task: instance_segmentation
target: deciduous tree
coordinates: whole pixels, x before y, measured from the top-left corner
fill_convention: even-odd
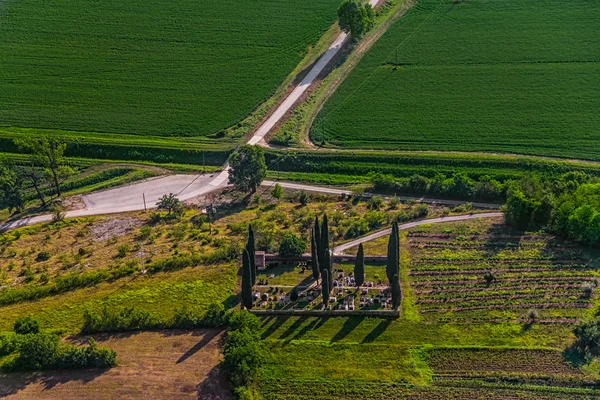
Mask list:
[[[263,149],[259,146],[242,145],[230,155],[229,160],[230,169],[229,170],[229,184],[234,185],[236,189],[245,192],[254,193],[266,176],[267,168]]]
[[[23,210],[25,206],[25,201],[23,187],[23,181],[22,176],[10,165],[6,164],[4,165],[0,165],[0,208],[7,208],[11,213],[14,209],[19,212]]]
[[[26,139],[16,140],[15,143],[22,149],[31,153],[35,165],[45,168],[45,172],[53,183],[57,196],[60,197],[62,193],[61,192],[60,184],[75,173],[73,169],[65,164],[64,153],[66,149],[66,144],[61,142],[55,137],[38,136],[36,137],[27,137]]]
[[[173,211],[176,215],[182,208],[181,202],[173,193],[169,193],[162,196],[157,203],[157,208],[160,210],[167,210],[169,217]]]
[[[280,201],[283,197],[284,193],[283,188],[277,182],[273,188],[271,192],[271,196],[276,199],[277,199],[279,203]]]
[[[349,33],[354,39],[359,39],[369,30],[373,27],[375,14],[372,6],[368,3],[363,3],[359,0],[345,0],[338,9],[338,22],[340,27],[344,32]]]

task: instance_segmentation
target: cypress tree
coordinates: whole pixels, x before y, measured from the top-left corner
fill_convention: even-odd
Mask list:
[[[392,231],[389,237],[388,246],[387,260],[386,265],[386,274],[389,281],[391,285],[394,274],[399,274],[399,241],[398,228],[397,223],[394,222],[392,226]]]
[[[365,276],[364,267],[364,253],[363,244],[360,242],[355,262],[354,271],[354,277],[356,286],[359,287],[363,285]]]
[[[252,293],[251,270],[250,259],[248,251],[245,248],[243,252],[242,273],[242,304],[246,309],[251,310],[253,303]]]
[[[322,291],[323,303],[325,306],[325,308],[327,308],[329,300],[330,288],[330,274],[328,269],[323,269],[322,272]]]
[[[329,242],[328,223],[328,219],[326,214],[324,214],[321,230],[321,246],[320,250],[321,250],[320,264],[321,268],[329,268],[329,265],[325,261],[325,253],[326,249],[329,249]]]
[[[395,274],[392,278],[392,283],[391,287],[392,291],[392,304],[393,308],[397,310],[400,306],[402,297],[398,274]]]
[[[318,257],[317,246],[316,242],[314,229],[312,230],[311,231],[311,259],[312,271],[314,279],[318,282],[320,274],[320,270]]]
[[[324,254],[324,262],[321,266],[322,269],[327,269],[329,272],[329,288],[330,292],[333,286],[333,268],[330,249],[326,248]],[[322,277],[323,281],[324,277]]]
[[[251,278],[252,286],[256,285],[256,279],[257,273],[255,255],[255,239],[253,230],[251,225],[249,225],[248,240],[246,246],[246,250],[248,251],[250,262]]]
[[[315,216],[314,234],[315,238],[316,246],[316,252],[318,260],[319,268],[322,268],[322,264],[321,239],[321,230],[319,222],[318,216]]]

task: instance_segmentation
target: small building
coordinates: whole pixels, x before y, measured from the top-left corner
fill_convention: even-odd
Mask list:
[[[266,259],[265,252],[263,251],[256,251],[255,254],[255,262],[257,270],[258,270],[262,271],[266,269]]]

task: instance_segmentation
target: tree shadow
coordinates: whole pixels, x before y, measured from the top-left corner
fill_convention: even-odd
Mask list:
[[[44,390],[50,390],[58,385],[65,384],[69,382],[76,381],[86,384],[94,380],[110,369],[87,369],[85,370],[65,370],[34,372],[22,372],[0,373],[0,398],[15,394],[24,389],[28,386],[34,384],[40,384]]]
[[[235,307],[239,305],[240,303],[240,296],[236,294],[233,294],[223,301],[223,305],[225,310],[226,311]]]
[[[267,338],[280,328],[290,317],[289,315],[286,315],[282,316],[277,316],[275,317],[273,322],[261,335],[261,339],[264,339],[263,340]]]
[[[320,317],[315,317],[312,321],[305,325],[302,329],[297,332],[291,340],[296,340],[301,339],[304,335],[313,330],[318,326],[319,326],[320,321],[324,318]]]
[[[278,339],[285,339],[287,338],[297,330],[302,324],[308,320],[308,317],[300,317],[290,325],[286,331],[281,334]]]
[[[570,365],[576,368],[580,368],[589,362],[582,353],[576,348],[575,343],[565,349],[562,353],[563,360]]]
[[[265,316],[259,319],[261,319],[261,324],[260,328],[263,328],[275,318],[274,316]]]
[[[361,342],[361,344],[364,343],[371,343],[374,341],[388,328],[392,321],[392,319],[386,319],[388,318],[384,319],[368,334],[365,337]]]
[[[234,399],[234,395],[231,391],[226,375],[217,365],[211,369],[204,380],[197,386],[197,400],[225,400]]]
[[[217,336],[222,332],[219,330],[211,330],[206,332],[200,341],[182,355],[176,362],[178,364],[183,362],[196,353],[213,340]]]
[[[339,332],[338,331],[331,340],[331,342],[335,342],[339,341],[343,339],[355,329],[358,327],[365,317],[363,316],[352,316],[348,317]]]

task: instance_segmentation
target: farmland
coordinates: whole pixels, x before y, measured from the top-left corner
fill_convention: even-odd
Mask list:
[[[10,0],[2,3],[0,18],[0,124],[6,126],[60,130],[170,136],[192,136],[226,140],[224,130],[238,123],[272,95],[334,21],[337,0],[317,1],[211,1],[199,3],[189,0],[166,4],[157,0],[124,2],[113,0],[100,2],[52,1],[41,4],[30,0]]]
[[[584,293],[586,282],[595,285],[598,255],[543,234],[527,234],[510,230],[497,219],[420,226],[405,232],[401,238],[401,262],[404,296],[401,319],[391,320],[362,317],[334,318],[298,317],[263,319],[263,336],[273,356],[260,387],[265,399],[354,398],[376,399],[391,398],[426,399],[557,399],[598,398],[597,363],[585,364],[567,349],[572,340],[570,332],[574,323],[593,315],[597,301],[594,289],[588,298]],[[365,244],[365,253],[373,255],[385,253],[387,241],[385,237]],[[497,279],[488,285],[482,277],[491,270]],[[371,266],[366,274],[384,273],[384,267]],[[528,316],[529,309],[537,310],[532,321]]]
[[[390,28],[350,74],[318,115],[311,133],[312,139],[332,146],[407,150],[474,151],[505,152],[598,160],[598,113],[600,84],[596,78],[600,71],[598,42],[591,39],[600,33],[597,21],[600,15],[600,6],[594,2],[544,0],[528,1],[449,1],[425,0],[420,2]]]

